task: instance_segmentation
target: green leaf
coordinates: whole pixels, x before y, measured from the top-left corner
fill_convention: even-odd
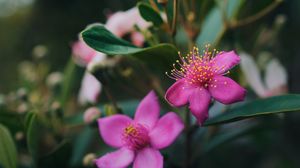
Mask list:
[[[214,125],[232,122],[245,119],[252,117],[262,116],[265,115],[283,113],[287,112],[291,112],[300,110],[300,95],[281,95],[283,96],[279,96],[263,99],[253,101],[232,109],[220,115],[215,117],[208,120],[204,123],[204,126]]]
[[[3,166],[3,168],[16,168],[17,166],[17,152],[16,147],[14,143],[13,139],[9,131],[4,125],[0,124],[0,167]]]
[[[223,22],[222,9],[221,9],[224,5],[224,1],[219,1],[219,5],[223,5],[221,6],[216,6],[210,11],[203,24],[201,30],[201,32],[196,41],[197,45],[199,46],[203,46],[206,44],[210,43],[211,44],[217,44],[225,32],[226,31],[225,26]],[[227,3],[226,11],[227,17],[228,20],[232,20],[237,14],[239,9],[245,1],[246,0],[228,0]]]
[[[73,167],[78,166],[82,164],[82,161],[84,156],[87,152],[88,147],[91,146],[92,141],[95,137],[95,133],[98,133],[98,130],[94,129],[91,128],[87,126],[82,131],[81,129],[81,133],[77,136],[75,141],[73,144],[73,150],[71,160],[71,164]]]
[[[15,133],[21,129],[22,129],[23,125],[22,126],[21,120],[19,114],[15,113],[11,111],[3,110],[5,109],[0,109],[0,123],[1,123],[7,127],[11,132],[13,134]]]
[[[130,43],[119,38],[115,36],[110,32],[101,24],[95,24],[90,26],[82,32],[82,36],[84,40],[89,46],[98,51],[111,55],[131,55],[143,61],[150,65],[150,68],[154,68],[156,70],[165,71],[171,69],[171,66],[175,61],[178,57],[177,49],[173,45],[167,44],[160,44],[152,47],[144,48],[138,48],[134,46]]]
[[[27,142],[28,150],[32,157],[33,161],[33,166],[37,166],[36,165],[38,158],[38,145],[39,133],[38,131],[39,125],[36,113],[28,113],[26,117],[26,121],[25,122],[27,130],[26,136],[27,138]]]
[[[63,107],[66,102],[72,93],[72,91],[75,87],[75,84],[77,84],[77,82],[76,80],[78,76],[83,76],[83,69],[78,66],[74,63],[73,59],[70,59],[65,69],[64,74],[62,86],[62,91],[60,99],[61,106]]]
[[[138,8],[141,15],[146,21],[152,22],[154,26],[159,27],[162,23],[163,25],[163,20],[158,12],[157,12],[149,5],[145,3],[141,2],[139,3],[138,4]]]
[[[140,48],[138,48],[132,44],[124,40],[119,38],[114,35],[103,26],[105,25],[99,24],[94,24],[92,25],[91,25],[85,30],[81,33],[82,36],[84,41],[91,47],[98,51],[111,55],[126,54],[131,54],[143,50]]]

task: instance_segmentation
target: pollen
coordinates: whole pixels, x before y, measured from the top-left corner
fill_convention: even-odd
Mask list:
[[[150,139],[148,135],[148,131],[147,128],[140,124],[136,124],[132,123],[133,124],[129,124],[124,130],[123,135],[123,140],[126,146],[133,150],[139,150],[149,145]]]
[[[178,52],[180,60],[176,60],[176,64],[173,64],[173,68],[170,73],[170,74],[166,72],[166,75],[172,79],[177,80],[181,79],[185,79],[188,84],[201,86],[207,88],[208,86],[212,86],[212,82],[217,82],[212,80],[213,78],[219,70],[224,68],[217,65],[213,59],[216,55],[220,53],[216,49],[210,50],[210,46],[211,45],[207,44],[202,52],[202,54],[199,53],[199,49],[195,46],[193,49],[190,53],[185,56],[183,56]]]

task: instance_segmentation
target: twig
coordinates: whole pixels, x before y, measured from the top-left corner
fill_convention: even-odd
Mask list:
[[[263,17],[269,13],[277,7],[284,1],[282,0],[275,0],[274,3],[272,3],[261,11],[254,15],[250,16],[249,17],[239,21],[234,21],[229,24],[229,28],[234,29],[238,27],[244,26],[256,21]]]
[[[173,0],[173,17],[171,29],[171,33],[173,37],[175,36],[176,32],[177,15],[178,13],[178,0]]]
[[[185,125],[186,129],[185,132],[186,136],[185,147],[186,152],[185,155],[186,153],[185,159],[185,163],[184,167],[187,168],[191,167],[190,166],[191,152],[191,145],[192,135],[190,129],[191,129],[190,125],[191,123],[190,118],[190,114],[188,108],[186,111],[185,121],[186,119],[186,127]]]

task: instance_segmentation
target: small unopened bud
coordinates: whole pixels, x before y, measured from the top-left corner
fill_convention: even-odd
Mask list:
[[[27,90],[25,88],[21,88],[17,90],[17,97],[21,100],[26,101],[27,99]]]
[[[88,124],[92,123],[93,121],[101,116],[101,110],[100,112],[99,108],[95,107],[91,107],[87,109],[84,113],[84,114],[83,118],[85,123]]]
[[[47,54],[48,50],[46,46],[42,45],[38,45],[34,47],[32,51],[33,56],[36,58],[42,58]]]
[[[21,103],[17,108],[17,112],[21,114],[27,112],[28,111],[28,107],[27,103]]]
[[[54,72],[50,74],[49,75],[46,80],[47,85],[52,88],[56,86],[61,83],[63,78],[63,74],[60,72]]]
[[[15,134],[15,139],[18,141],[22,140],[24,137],[24,133],[20,131]]]
[[[93,166],[94,162],[95,158],[96,160],[96,155],[93,153],[88,153],[90,154],[85,155],[83,159],[83,165],[86,166]]]

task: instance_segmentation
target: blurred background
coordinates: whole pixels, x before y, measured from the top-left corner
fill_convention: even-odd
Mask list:
[[[97,22],[105,23],[107,17],[114,12],[131,8],[138,2],[133,0],[22,0],[0,0],[0,94],[8,94],[11,90],[15,90],[19,88],[21,79],[20,66],[25,66],[23,61],[34,61],[42,56],[43,62],[47,67],[49,72],[59,71],[63,71],[71,56],[71,44],[78,39],[78,33],[84,29],[86,25]],[[209,155],[201,157],[199,164],[206,167],[236,167],[287,168],[291,167],[293,168],[300,167],[300,148],[299,119],[299,114],[286,116],[286,121],[272,123],[273,118],[269,119],[266,125],[263,124],[255,129],[251,137],[242,138],[229,145],[221,147],[213,151]],[[288,74],[288,88],[290,93],[300,93],[300,46],[300,0],[286,0],[274,10],[260,19],[246,26],[242,26],[230,31],[226,32],[224,39],[233,43],[238,43],[242,49],[255,55],[255,49],[254,42],[258,34],[263,28],[272,28],[279,15],[284,23],[272,38],[266,38],[267,43],[262,50],[270,51],[274,56],[278,58],[287,70]],[[243,4],[242,10],[237,17],[242,18],[252,13],[259,11],[269,5],[272,0],[249,0]],[[168,167],[175,167],[171,163]]]
[[[0,92],[5,93],[17,87],[17,66],[19,62],[32,58],[34,48],[39,45],[45,46],[47,51],[46,59],[50,66],[51,70],[62,70],[70,56],[71,50],[71,45],[77,38],[80,31],[84,29],[87,24],[98,22],[105,22],[106,16],[113,12],[120,10],[125,10],[135,5],[137,1],[131,0],[90,0],[87,2],[83,0],[0,0],[0,65],[1,69],[0,74]],[[276,55],[286,67],[289,73],[289,88],[292,93],[300,93],[300,81],[298,73],[300,69],[298,63],[300,60],[299,42],[300,36],[299,30],[300,26],[300,2],[297,0],[286,0],[281,5],[268,15],[256,22],[236,30],[235,35],[242,35],[245,42],[250,41],[257,31],[262,25],[272,25],[277,14],[283,14],[286,18],[286,23],[278,35],[276,43],[279,48]],[[258,1],[260,0],[252,0],[244,4],[243,13],[249,14],[249,11],[258,11],[272,0]]]

